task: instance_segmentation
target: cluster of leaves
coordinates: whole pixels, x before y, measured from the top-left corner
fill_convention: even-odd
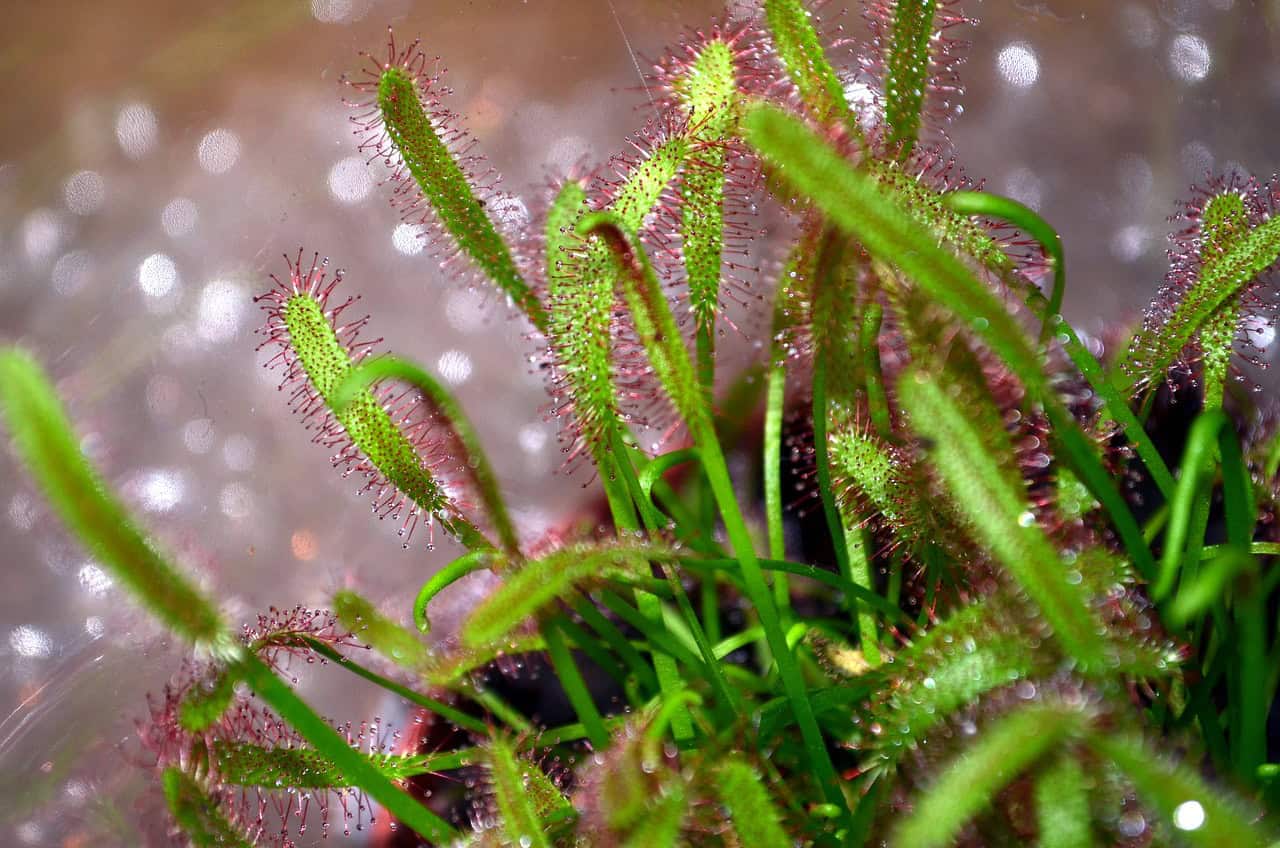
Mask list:
[[[295,410],[343,473],[365,477],[377,514],[397,520],[406,539],[424,522],[467,548],[416,594],[413,631],[349,590],[333,598],[333,613],[274,613],[236,637],[218,610],[131,522],[84,459],[47,378],[25,352],[0,355],[0,403],[20,454],[66,522],[147,606],[207,658],[155,701],[138,734],[154,753],[174,819],[195,845],[289,844],[318,808],[325,830],[334,801],[361,826],[369,799],[429,843],[487,845],[786,845],[1117,844],[1268,845],[1275,837],[1264,815],[1280,797],[1266,731],[1280,677],[1275,613],[1278,437],[1249,399],[1228,396],[1236,335],[1259,328],[1280,246],[1279,186],[1234,175],[1212,181],[1179,213],[1170,276],[1147,320],[1114,366],[1100,362],[1059,315],[1066,275],[1057,234],[1026,207],[971,188],[949,153],[944,126],[960,95],[957,28],[971,24],[952,0],[867,0],[872,36],[846,70],[829,63],[821,18],[798,0],[764,0],[757,17],[710,26],[653,66],[662,114],[599,172],[561,179],[531,233],[505,233],[491,215],[504,196],[447,107],[440,73],[416,44],[389,47],[350,85],[361,148],[387,160],[396,206],[427,231],[446,270],[497,285],[540,343],[570,467],[593,464],[611,521],[552,539],[523,539],[510,517],[492,468],[461,408],[425,370],[393,356],[372,356],[323,262],[298,257],[262,300],[266,335]],[[755,212],[768,195],[790,222],[791,246],[777,273],[767,359],[718,395],[716,341],[750,281]],[[289,656],[328,661],[416,705],[426,730],[398,742],[374,727],[330,726],[277,676]],[[493,588],[447,640],[428,646],[432,601],[454,582],[483,569]],[[577,722],[545,726],[540,705],[514,702],[491,683],[545,663]],[[1153,405],[1202,405],[1174,471],[1155,446]],[[789,534],[783,495],[788,468],[821,504],[818,539]],[[731,477],[725,449],[759,451],[763,491]],[[482,787],[457,799],[431,781],[456,772]],[[664,433],[652,451],[636,442],[640,424]],[[393,671],[353,660],[365,642]],[[759,413],[763,436],[753,442],[741,423]]]

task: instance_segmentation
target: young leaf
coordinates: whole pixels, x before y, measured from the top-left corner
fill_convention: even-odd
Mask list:
[[[1235,298],[1280,258],[1280,216],[1273,216],[1250,230],[1245,236],[1233,240],[1228,248],[1206,262],[1195,281],[1165,320],[1145,327],[1137,334],[1121,367],[1129,390],[1134,392],[1144,384],[1160,380],[1184,348],[1225,309],[1229,309]]]
[[[1037,605],[1064,649],[1086,669],[1099,672],[1104,664],[1104,644],[1098,634],[1101,628],[1078,581],[1072,582],[1066,565],[1035,520],[1022,482],[1000,472],[998,463],[989,456],[981,438],[954,401],[929,376],[913,370],[899,379],[898,394],[915,430],[931,441],[930,457],[948,489],[956,509],[966,519],[975,536]]]
[[[473,648],[501,640],[527,620],[558,600],[569,600],[583,581],[597,581],[619,576],[649,575],[649,562],[669,560],[675,556],[671,550],[654,545],[620,543],[615,545],[577,545],[568,547],[540,559],[527,561],[508,575],[503,584],[475,608],[462,626],[460,633],[462,645]]]
[[[1076,732],[1083,721],[1079,711],[1059,705],[1037,704],[1001,717],[982,732],[963,754],[950,764],[917,801],[911,814],[894,829],[888,844],[902,848],[943,848],[950,845],[965,824],[989,805],[997,793],[1015,777]]]
[[[405,515],[400,531],[407,543],[422,515],[429,523],[437,522],[469,548],[493,548],[482,532],[463,516],[436,472],[455,471],[451,433],[443,438],[432,422],[433,405],[409,401],[405,395],[384,394],[381,400],[368,390],[353,391],[342,384],[368,353],[369,344],[357,341],[365,319],[342,324],[341,315],[354,298],[332,307],[330,297],[342,278],[340,270],[329,279],[325,262],[314,261],[306,270],[299,259],[288,262],[288,283],[271,275],[276,287],[259,298],[269,318],[262,332],[278,351],[267,365],[284,367],[283,387],[292,388],[291,403],[301,417],[319,430],[315,440],[336,450],[333,465],[368,478],[364,490],[373,492],[376,514],[395,519]],[[341,388],[343,404],[336,402]]]
[[[332,604],[335,615],[345,628],[386,658],[407,669],[420,671],[430,663],[430,652],[427,646],[412,632],[383,615],[371,602],[351,590],[342,590],[334,595]]]
[[[795,843],[782,827],[780,816],[759,774],[745,761],[735,757],[720,764],[715,771],[716,792],[730,819],[741,845],[763,848],[789,848]]]
[[[683,787],[680,783],[673,781],[664,787],[661,795],[656,801],[652,798],[647,799],[646,814],[634,827],[624,844],[626,848],[651,848],[651,846],[680,846],[679,836],[687,811],[688,804]]]
[[[60,518],[88,550],[146,607],[173,632],[193,643],[225,654],[237,650],[214,603],[203,595],[186,576],[169,563],[133,521],[86,460],[62,406],[42,369],[28,353],[16,348],[0,349],[0,407],[18,454]]]

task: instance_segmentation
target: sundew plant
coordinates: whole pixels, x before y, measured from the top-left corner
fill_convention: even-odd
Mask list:
[[[379,350],[342,270],[295,244],[262,295],[261,343],[288,406],[410,551],[446,544],[457,558],[383,608],[346,589],[325,610],[275,609],[239,627],[135,523],[89,463],[44,370],[22,349],[0,351],[0,411],[17,454],[70,530],[193,654],[168,687],[139,704],[138,738],[170,813],[173,839],[200,846],[288,845],[362,829],[381,845],[628,846],[1263,846],[1276,844],[1280,778],[1273,709],[1280,671],[1276,592],[1280,577],[1280,418],[1246,382],[1252,335],[1270,323],[1280,239],[1280,180],[1211,173],[1173,214],[1169,272],[1139,328],[1090,347],[1059,314],[1068,277],[1057,232],[1032,211],[965,178],[945,133],[961,102],[965,29],[976,24],[959,0],[864,0],[870,38],[860,44],[801,0],[765,0],[752,14],[708,23],[652,64],[649,83],[660,115],[639,126],[621,153],[557,178],[525,230],[509,231],[494,213],[507,197],[455,114],[438,63],[400,33],[358,60],[343,82],[360,153],[387,166],[387,191],[403,220],[423,227],[437,261],[463,285],[492,287],[536,341],[568,474],[599,493],[600,512],[538,538],[513,521],[495,472],[461,406],[423,367]],[[291,663],[316,662],[413,705],[413,733],[324,716],[293,691]],[[483,570],[491,588],[450,634],[431,631],[445,588]],[[763,314],[758,361],[741,366],[723,352],[743,310]],[[1174,406],[1191,427],[1167,431]]]

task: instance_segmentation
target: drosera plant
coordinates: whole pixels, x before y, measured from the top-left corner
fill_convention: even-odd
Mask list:
[[[873,36],[846,69],[830,63],[824,24],[801,0],[766,0],[752,17],[711,24],[653,66],[663,112],[597,173],[566,175],[527,234],[495,224],[496,181],[449,110],[437,63],[395,39],[349,83],[361,149],[387,162],[394,204],[427,230],[445,270],[493,284],[540,347],[570,469],[597,487],[609,518],[539,540],[521,536],[465,410],[420,366],[374,354],[326,262],[299,252],[263,297],[264,334],[293,409],[343,473],[363,479],[377,514],[398,524],[407,546],[457,544],[458,558],[385,610],[348,588],[324,611],[273,611],[235,634],[219,609],[126,514],[85,459],[44,370],[23,350],[0,352],[0,408],[18,454],[70,529],[196,655],[138,724],[175,825],[192,845],[288,844],[388,817],[404,843],[542,846],[617,845],[1145,845],[1274,845],[1280,766],[1268,729],[1280,683],[1276,609],[1280,438],[1254,393],[1228,390],[1242,373],[1236,339],[1268,320],[1280,243],[1277,183],[1234,174],[1213,178],[1176,214],[1170,277],[1131,343],[1100,362],[1059,314],[1067,280],[1061,243],[1052,227],[1020,203],[977,190],[960,175],[944,131],[960,95],[961,28],[975,23],[956,0],[866,0]],[[330,723],[281,679],[294,658],[325,661],[408,703],[434,735],[401,740],[381,726]],[[773,294],[763,362],[738,379],[721,368],[722,306],[749,286]],[[1172,391],[1199,413],[1175,462],[1155,450],[1153,396]],[[450,584],[484,569],[493,586],[452,635],[432,632],[431,616]],[[788,528],[786,469],[796,470],[821,512],[802,548]],[[765,202],[791,222],[773,264],[748,259]],[[759,457],[761,488],[730,472],[729,452]],[[533,667],[544,670],[537,696],[503,684]],[[657,446],[637,440],[640,423],[664,432]],[[853,82],[875,94],[850,103]]]

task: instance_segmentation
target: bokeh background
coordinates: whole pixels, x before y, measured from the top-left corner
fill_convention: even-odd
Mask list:
[[[457,552],[449,543],[403,551],[392,527],[380,524],[291,417],[256,349],[260,313],[251,298],[300,246],[333,257],[373,318],[370,331],[398,353],[427,364],[454,387],[491,450],[519,519],[532,536],[583,504],[587,477],[554,475],[562,460],[523,324],[495,299],[444,281],[417,236],[387,205],[382,165],[357,154],[338,78],[358,65],[358,50],[382,50],[388,23],[403,37],[421,36],[450,69],[454,105],[518,199],[501,213],[521,221],[547,178],[582,159],[600,163],[643,123],[647,102],[637,74],[683,33],[725,10],[721,3],[647,0],[219,0],[196,2],[6,3],[0,74],[6,81],[0,124],[0,341],[23,343],[47,363],[74,415],[86,450],[180,561],[223,598],[229,614],[245,621],[267,605],[320,604],[339,586],[355,586],[403,617],[421,580]],[[963,76],[970,90],[952,135],[969,175],[1040,210],[1064,235],[1070,273],[1065,313],[1084,330],[1135,318],[1162,278],[1167,217],[1193,181],[1233,168],[1268,176],[1280,168],[1280,0],[965,0],[963,9],[982,18]],[[151,808],[128,738],[145,701],[176,669],[179,655],[56,524],[7,450],[0,455],[0,844],[25,846],[141,844]],[[331,672],[303,674],[298,684],[336,716],[401,718],[400,709]],[[862,32],[856,1],[843,20],[851,36]]]

